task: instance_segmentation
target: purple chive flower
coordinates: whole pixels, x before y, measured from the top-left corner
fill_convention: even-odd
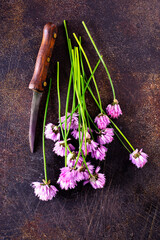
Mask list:
[[[52,200],[53,196],[54,198],[56,194],[58,190],[57,190],[55,186],[51,185],[45,183],[45,180],[44,183],[36,182],[32,182],[32,187],[34,188],[34,192],[37,197],[39,197],[40,200],[45,201]]]
[[[65,141],[57,141],[55,144],[54,148],[53,149],[54,152],[58,155],[62,157],[65,156]],[[75,149],[75,147],[70,143],[68,144],[69,149],[67,148],[67,154],[69,154],[69,150],[70,149],[72,151],[76,150]],[[70,139],[67,139],[68,142]]]
[[[74,169],[67,167],[63,167],[62,169],[61,167],[61,172],[59,178],[57,182],[58,183],[60,184],[61,189],[65,189],[66,190],[75,188],[76,185],[77,187],[76,180],[76,171]]]
[[[72,135],[75,139],[79,139],[79,129],[74,129],[71,133]],[[86,138],[90,138],[90,136],[89,131],[90,131],[88,127],[88,132],[86,132]],[[82,137],[82,127],[80,130],[80,137]],[[92,130],[91,129],[91,131],[92,131]]]
[[[74,152],[69,153],[67,157],[67,166],[71,168],[74,167],[75,164],[77,159],[78,152],[72,151]],[[83,161],[83,159],[80,155],[76,166],[81,166],[81,165]]]
[[[90,139],[91,137],[90,133],[87,131],[85,134],[85,136],[83,136],[83,139],[84,141],[86,136],[86,139]]]
[[[72,115],[72,119],[71,116],[69,116],[71,113],[67,113],[68,118],[67,119],[67,126],[66,126],[68,131],[69,127],[69,125],[71,130],[76,129],[77,129],[79,125],[78,114],[77,113],[73,113]],[[64,122],[64,123],[62,123],[63,130],[64,128],[65,130],[65,116],[62,116],[61,118],[61,122],[63,122]]]
[[[108,105],[106,109],[107,113],[108,114],[113,118],[118,118],[121,114],[122,116],[122,112],[119,103],[118,105],[118,100],[116,99],[114,99],[113,103]]]
[[[106,115],[102,113],[100,113],[95,119],[94,121],[97,125],[99,129],[105,129],[108,125],[110,122],[110,121],[107,115]]]
[[[81,148],[84,154],[85,155],[86,155],[91,152],[95,150],[98,146],[99,144],[96,142],[90,139],[86,139],[86,150],[85,147],[85,143],[83,140],[82,147],[83,148]],[[86,152],[87,149],[87,154]]]
[[[112,128],[108,128],[104,129],[97,133],[98,134],[97,139],[98,143],[102,145],[106,144],[106,143],[108,144],[112,142],[113,141],[114,131]]]
[[[101,188],[103,188],[105,184],[105,175],[101,173],[99,173],[100,167],[97,167],[94,174],[92,174],[94,175],[90,177],[90,179],[84,182],[84,185],[88,183],[89,181],[90,183],[94,189]]]
[[[85,164],[82,165],[78,167],[77,165],[76,177],[76,181],[78,182],[82,180],[88,180],[90,175],[89,174],[89,173],[85,165]],[[86,162],[88,168],[91,174],[93,173],[94,167],[90,162]]]
[[[79,130],[78,129],[74,129],[71,133],[72,135],[75,139],[79,139]],[[82,132],[80,130],[80,135],[82,138]]]
[[[130,159],[134,165],[135,164],[137,167],[137,168],[141,168],[147,163],[147,159],[148,155],[145,153],[141,151],[143,150],[142,148],[139,152],[138,149],[137,149],[132,153],[130,155],[129,161]]]
[[[56,141],[60,140],[60,135],[59,128],[51,123],[50,123],[46,125],[45,128],[45,137],[48,139],[52,139],[50,140]]]
[[[100,145],[100,146],[96,148],[96,149],[91,152],[91,157],[101,161],[105,159],[106,153],[108,149],[104,146]]]

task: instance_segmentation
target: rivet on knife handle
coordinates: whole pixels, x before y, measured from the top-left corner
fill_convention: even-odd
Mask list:
[[[43,92],[44,90],[44,86],[46,86],[46,81],[47,73],[51,57],[53,48],[54,46],[55,40],[57,36],[57,27],[52,23],[47,23],[44,27],[43,32],[43,36],[42,41],[38,54],[36,61],[34,72],[33,76],[29,85],[29,89],[35,90],[36,91]]]

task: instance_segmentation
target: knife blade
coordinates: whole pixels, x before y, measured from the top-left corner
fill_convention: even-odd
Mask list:
[[[33,76],[29,84],[29,89],[33,89],[33,94],[31,106],[30,122],[29,127],[29,141],[30,149],[33,154],[34,151],[34,147],[35,137],[36,127],[39,109],[40,102],[43,94],[44,88],[45,88],[47,84],[46,79],[49,65],[52,53],[53,48],[55,43],[55,40],[57,36],[57,28],[53,23],[49,22],[44,27],[43,31],[43,35],[41,44],[36,61],[35,67],[34,71]]]

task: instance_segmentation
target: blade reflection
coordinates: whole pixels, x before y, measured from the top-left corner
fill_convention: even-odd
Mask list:
[[[35,135],[36,129],[37,119],[38,115],[39,107],[42,96],[43,93],[38,92],[34,91],[33,90],[33,95],[31,107],[30,123],[29,128],[29,139],[30,149],[33,154],[34,148]]]

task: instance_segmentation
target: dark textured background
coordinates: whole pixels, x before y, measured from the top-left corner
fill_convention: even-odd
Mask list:
[[[160,4],[160,0],[84,0],[78,1],[70,0],[66,1],[56,0],[0,0],[0,7],[0,86],[1,121],[0,142],[1,178],[0,182],[1,190],[1,229],[0,240],[31,240],[88,240],[92,239],[109,240],[116,239],[125,240],[160,240],[159,226],[160,222],[160,177],[159,173],[160,167],[160,116]],[[27,88],[33,73],[36,58],[41,41],[43,26],[50,20],[60,28],[48,75],[53,77],[53,81],[47,121],[57,123],[56,66],[56,61],[60,61],[60,74],[62,102],[64,107],[68,77],[69,65],[65,35],[63,24],[64,19],[68,20],[68,27],[70,35],[74,32],[83,37],[83,43],[93,67],[98,59],[80,21],[85,21],[95,41],[107,64],[116,89],[116,93],[124,115],[116,122],[135,147],[142,148],[149,154],[148,164],[142,169],[137,169],[128,159],[128,153],[116,139],[109,147],[105,163],[101,163],[107,179],[105,188],[101,190],[95,190],[88,186],[79,185],[77,189],[66,192],[61,190],[53,201],[45,202],[39,201],[29,184],[33,181],[40,181],[43,177],[43,163],[41,141],[42,125],[46,93],[43,97],[37,130],[36,143],[36,153],[30,154],[28,139],[28,132],[32,92]],[[52,142],[46,141],[47,164],[49,177],[55,185],[59,172],[59,167],[63,165],[63,160],[52,153]],[[104,107],[112,100],[112,92],[102,65],[97,72],[96,77]],[[88,96],[87,101],[90,107],[91,116],[96,116],[98,110]]]

